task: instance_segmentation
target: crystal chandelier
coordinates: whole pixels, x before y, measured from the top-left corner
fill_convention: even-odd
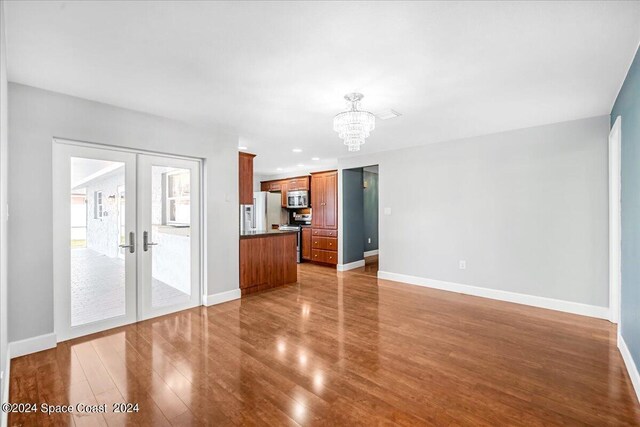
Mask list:
[[[365,138],[369,137],[370,133],[375,128],[375,116],[369,112],[359,110],[360,105],[360,101],[364,96],[359,93],[351,93],[344,96],[348,103],[349,111],[341,112],[334,117],[334,131],[338,132],[340,138],[344,140],[344,144],[348,146],[348,151],[360,151],[360,145],[365,144]]]

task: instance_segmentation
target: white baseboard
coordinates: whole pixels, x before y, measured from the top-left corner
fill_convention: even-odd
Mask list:
[[[365,260],[363,259],[361,260],[356,261],[346,264],[338,264],[337,267],[337,271],[346,271],[362,267],[366,266],[365,265]]]
[[[9,345],[7,345],[6,364],[3,377],[2,390],[2,404],[8,403],[9,399],[10,381],[10,363],[11,357],[9,349]],[[7,426],[8,420],[8,411],[1,411],[0,416],[0,426]]]
[[[617,338],[618,349],[619,349],[626,367],[634,389],[639,402],[640,402],[640,374],[637,366],[622,336],[619,332]]]
[[[377,248],[376,250],[366,251],[364,253],[364,257],[367,257],[377,255],[379,254],[379,250]]]
[[[378,278],[393,281],[400,282],[437,289],[465,294],[509,302],[537,307],[581,315],[604,319],[609,319],[609,308],[568,301],[549,298],[493,289],[436,280],[413,276],[382,271],[378,271]]]
[[[205,306],[210,306],[242,298],[241,297],[241,289],[235,289],[228,291],[222,292],[210,295],[203,296],[203,301]]]
[[[53,348],[57,346],[57,339],[55,333],[50,333],[18,341],[15,341],[8,344],[10,357],[14,358],[37,352]]]

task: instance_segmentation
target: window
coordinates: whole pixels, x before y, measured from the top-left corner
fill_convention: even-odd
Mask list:
[[[103,218],[103,195],[102,191],[95,191],[94,194],[94,218],[97,219]]]
[[[166,220],[167,224],[180,225],[190,225],[190,170],[180,169],[166,174]]]

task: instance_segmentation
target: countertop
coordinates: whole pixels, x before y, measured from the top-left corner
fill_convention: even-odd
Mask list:
[[[294,230],[261,230],[259,231],[245,231],[240,233],[240,239],[260,237],[268,236],[272,236],[286,234],[293,234],[298,232]]]

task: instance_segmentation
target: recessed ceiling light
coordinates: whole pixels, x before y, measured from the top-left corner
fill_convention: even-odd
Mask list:
[[[318,157],[314,157],[310,160],[317,161],[321,159]]]
[[[401,114],[391,109],[387,109],[382,111],[375,114],[376,117],[382,120],[386,120],[400,116]]]
[[[238,146],[238,149],[241,150],[245,150],[249,147],[243,146]]]
[[[300,167],[304,167],[306,165],[302,164],[299,164],[296,166]]]
[[[301,153],[302,151],[302,149],[296,148],[292,149],[292,152],[297,153]]]
[[[275,170],[281,171],[284,169],[280,167],[279,167]]]

